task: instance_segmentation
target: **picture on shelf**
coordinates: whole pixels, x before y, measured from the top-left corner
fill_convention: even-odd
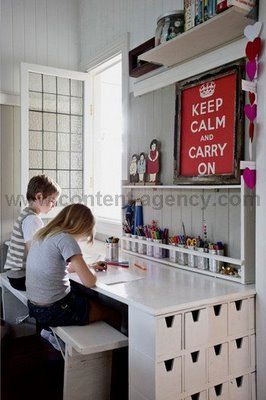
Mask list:
[[[160,143],[157,139],[153,139],[150,144],[150,148],[148,154],[142,152],[139,154],[133,154],[130,161],[129,170],[129,178],[130,184],[135,185],[159,185],[160,163]]]
[[[244,72],[244,60],[235,62],[181,82],[176,85],[176,108],[174,154],[175,165],[174,170],[174,184],[238,184],[240,180],[240,162],[244,148],[244,119],[243,115],[244,97],[241,88],[241,82]]]

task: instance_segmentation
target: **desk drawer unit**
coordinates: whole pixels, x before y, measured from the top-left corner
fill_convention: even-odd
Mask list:
[[[255,337],[254,296],[243,297],[233,299],[221,298],[220,303],[207,304],[197,308],[184,308],[174,313],[157,316],[153,316],[143,311],[133,308],[129,312],[130,339],[129,343],[130,359],[130,400],[194,400],[256,400],[255,365]]]

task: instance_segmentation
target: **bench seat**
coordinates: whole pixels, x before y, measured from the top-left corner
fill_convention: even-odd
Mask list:
[[[79,353],[84,355],[97,353],[128,346],[128,338],[124,335],[103,321],[99,321],[89,325],[79,326],[66,326],[53,328],[54,333],[60,337],[62,341],[75,349]]]

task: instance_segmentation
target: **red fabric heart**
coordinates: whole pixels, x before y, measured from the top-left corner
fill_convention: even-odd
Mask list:
[[[249,100],[251,105],[253,105],[254,101],[255,103],[255,97],[256,99],[255,93],[251,92],[249,92]]]
[[[251,104],[247,104],[244,106],[244,110],[245,114],[250,121],[252,122],[256,119],[257,113],[257,108],[256,104],[250,105]]]
[[[256,183],[256,170],[250,170],[249,168],[245,168],[244,172],[243,173],[243,178],[247,186],[251,189],[253,189],[255,187]]]
[[[249,135],[251,142],[253,142],[254,134],[254,123],[252,122],[250,122],[249,127]]]
[[[257,37],[254,41],[250,42],[247,43],[246,50],[246,54],[249,60],[255,60],[256,57],[259,56],[261,49],[261,38]]]

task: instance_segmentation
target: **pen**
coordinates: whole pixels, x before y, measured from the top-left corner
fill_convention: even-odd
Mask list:
[[[129,266],[129,262],[119,262],[111,261],[109,262],[108,260],[107,265],[108,266],[119,266],[124,268],[128,268]]]
[[[137,263],[134,263],[134,266],[142,270],[147,270],[147,268]]]

